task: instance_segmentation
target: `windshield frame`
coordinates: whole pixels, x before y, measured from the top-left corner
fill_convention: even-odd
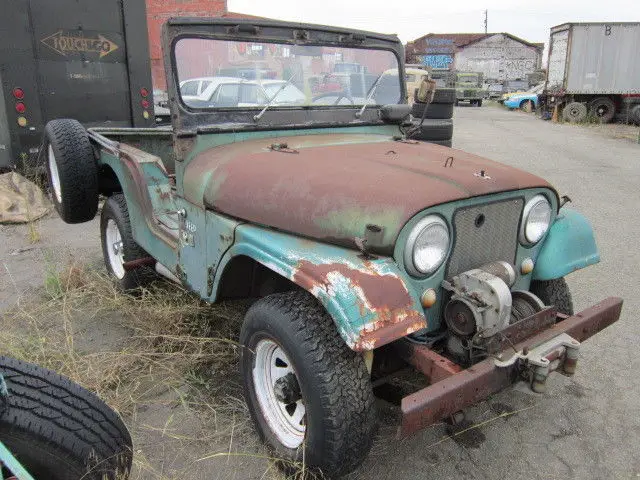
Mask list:
[[[362,105],[272,105],[265,114],[258,128],[253,120],[257,107],[240,108],[234,107],[194,108],[185,103],[180,94],[176,55],[176,45],[181,39],[190,38],[290,45],[323,46],[389,51],[396,58],[400,94],[399,103],[406,103],[406,83],[404,79],[404,52],[402,44],[397,36],[332,27],[268,20],[255,20],[220,18],[175,18],[168,21],[163,28],[163,38],[165,65],[173,125],[176,130],[191,130],[209,127],[216,129],[257,129],[289,127],[293,128],[297,125],[303,125],[307,127],[370,123],[381,124],[377,113],[380,106],[369,106],[370,114],[358,119],[354,116]]]

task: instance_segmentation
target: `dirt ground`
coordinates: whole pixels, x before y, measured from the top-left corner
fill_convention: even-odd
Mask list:
[[[621,321],[584,344],[577,375],[570,379],[557,375],[551,378],[547,395],[535,395],[519,384],[470,409],[468,415],[479,427],[451,439],[444,425],[438,424],[412,437],[397,441],[394,436],[398,410],[381,403],[381,432],[366,463],[349,479],[479,478],[594,479],[627,479],[640,477],[640,391],[638,346],[637,252],[633,247],[640,236],[640,221],[637,214],[640,145],[636,144],[638,128],[614,126],[579,126],[552,124],[523,113],[488,107],[474,108],[458,107],[455,114],[454,147],[525,169],[547,178],[593,221],[603,262],[568,277],[577,311],[611,294],[625,298]],[[234,339],[245,306],[232,304],[208,309],[169,285],[166,304],[154,313],[154,296],[140,300],[123,300],[111,293],[107,284],[93,273],[103,271],[97,220],[81,225],[65,225],[52,214],[36,223],[40,240],[34,244],[28,227],[0,225],[0,310],[3,328],[17,344],[10,352],[27,358],[42,359],[93,388],[122,412],[135,440],[134,479],[283,479],[264,449],[259,445],[243,403],[235,359]],[[193,363],[194,369],[166,368],[178,355]],[[201,332],[192,325],[200,320],[208,325]],[[116,369],[110,362],[131,357]],[[216,342],[200,338],[218,335]]]

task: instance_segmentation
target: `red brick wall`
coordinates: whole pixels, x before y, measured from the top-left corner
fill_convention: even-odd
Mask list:
[[[146,0],[147,17],[153,85],[154,89],[159,89],[166,90],[166,84],[162,54],[161,37],[161,28],[168,18],[180,16],[207,17],[221,16],[227,13],[227,9],[226,0]]]

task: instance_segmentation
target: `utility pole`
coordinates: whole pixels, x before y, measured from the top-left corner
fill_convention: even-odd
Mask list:
[[[484,29],[484,33],[487,34],[488,28],[488,10],[485,10]]]

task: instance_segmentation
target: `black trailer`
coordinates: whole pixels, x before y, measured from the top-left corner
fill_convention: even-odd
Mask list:
[[[152,126],[154,122],[152,90],[145,4],[144,0],[0,0],[0,169],[35,166],[44,127],[48,120],[59,118],[76,118],[86,126],[140,127]]]

